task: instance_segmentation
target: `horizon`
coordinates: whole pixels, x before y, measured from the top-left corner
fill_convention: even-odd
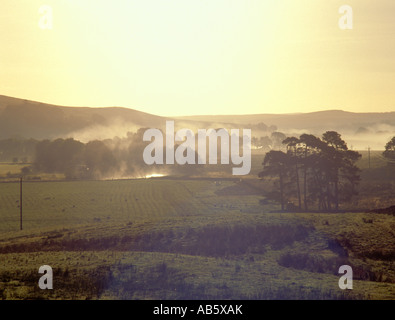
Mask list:
[[[393,39],[395,3],[390,0],[383,0],[373,3],[367,0],[349,0],[351,29],[345,30],[339,27],[344,15],[340,11],[344,1],[281,0],[276,2],[260,1],[219,0],[214,2],[192,0],[188,1],[174,0],[121,1],[115,5],[104,0],[62,1],[48,0],[44,7],[41,0],[4,0],[0,15],[2,43],[0,77],[0,92],[12,97],[21,97],[33,101],[44,101],[49,104],[74,107],[85,106],[95,107],[120,106],[162,116],[265,114],[279,114],[306,113],[337,109],[349,112],[390,112],[394,110],[395,93],[391,87],[395,74],[395,43]]]
[[[200,117],[211,116],[215,117],[220,116],[243,116],[266,115],[299,115],[316,113],[329,112],[339,112],[361,114],[375,114],[394,113],[395,111],[388,111],[378,112],[380,111],[362,112],[348,111],[344,109],[329,109],[313,111],[303,112],[276,113],[266,113],[268,112],[260,113],[251,113],[229,114],[200,114],[178,115],[161,115],[150,113],[140,109],[131,107],[123,106],[109,105],[111,106],[89,106],[79,105],[73,106],[53,104],[48,102],[16,97],[0,94],[0,97],[15,99],[23,101],[27,101],[33,103],[44,104],[52,107],[71,108],[85,108],[94,109],[117,108],[126,109],[130,110],[149,114],[155,116],[159,116],[165,118],[179,118]]]

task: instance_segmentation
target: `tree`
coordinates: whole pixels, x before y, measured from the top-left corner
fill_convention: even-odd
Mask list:
[[[25,176],[31,174],[31,168],[30,166],[26,166],[22,168],[21,171],[22,175]]]
[[[309,206],[308,203],[309,198],[308,187],[308,177],[314,162],[315,162],[314,157],[322,148],[323,142],[318,138],[313,135],[309,134],[302,134],[300,137],[299,142],[302,147],[302,154],[303,160],[302,158],[303,181],[304,207],[307,212]]]
[[[385,151],[383,152],[383,156],[389,160],[391,160],[389,161],[395,160],[395,136],[388,142],[387,143],[385,147]]]
[[[323,134],[322,139],[316,137],[312,135],[304,134],[299,138],[291,137],[284,139],[283,143],[286,145],[287,153],[279,151],[272,151],[266,154],[264,161],[264,170],[260,173],[260,177],[273,176],[278,176],[280,184],[280,196],[283,210],[286,191],[289,198],[297,198],[299,205],[299,210],[302,206],[301,198],[302,192],[300,177],[302,172],[303,178],[303,183],[304,205],[306,211],[308,208],[308,203],[317,203],[319,211],[339,211],[340,202],[350,200],[352,196],[356,194],[356,187],[360,179],[359,174],[360,169],[355,164],[357,160],[362,156],[359,153],[348,149],[346,142],[342,139],[340,134],[334,131],[328,131]]]
[[[290,164],[291,162],[294,166],[294,177],[293,179],[296,187],[299,209],[303,208],[302,207],[301,198],[300,184],[299,177],[299,170],[300,148],[300,141],[298,138],[294,137],[287,137],[283,142],[287,147],[287,153],[289,158]]]
[[[57,139],[53,141],[47,140],[43,140],[36,145],[35,166],[35,170],[53,173],[57,172],[65,174],[68,178],[77,178],[79,169],[84,163],[84,155],[85,145],[80,142],[70,138],[71,139]]]
[[[323,134],[323,140],[326,144],[326,148],[323,148],[322,152],[325,157],[325,161],[322,161],[326,168],[321,168],[325,171],[327,199],[328,209],[331,210],[332,199],[335,204],[336,211],[338,210],[339,176],[339,170],[342,164],[342,151],[348,150],[345,143],[337,132],[332,131],[328,131]]]
[[[255,128],[256,130],[267,131],[268,131],[268,126],[265,124],[261,122],[257,124],[256,123]]]
[[[263,167],[264,165],[263,171],[259,173],[259,178],[274,177],[278,176],[279,180],[279,194],[280,198],[281,208],[283,211],[285,208],[285,188],[289,165],[288,164],[289,160],[287,154],[281,151],[272,150],[266,154],[263,163]]]
[[[328,192],[328,203],[328,209],[331,209],[329,200],[333,200],[335,206],[335,210],[338,211],[339,207],[339,188],[342,187],[342,191],[345,190],[345,186],[350,187],[353,195],[355,192],[355,186],[359,179],[359,174],[358,176],[359,169],[355,166],[355,162],[362,156],[358,152],[349,150],[345,141],[341,139],[341,135],[334,131],[328,131],[323,134],[323,141],[326,143],[327,147],[323,149],[323,154],[327,159],[326,164],[327,166],[326,170],[327,174]]]

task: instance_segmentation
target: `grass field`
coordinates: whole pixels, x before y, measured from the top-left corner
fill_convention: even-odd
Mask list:
[[[247,188],[244,182],[207,179],[186,180],[176,179],[140,179],[142,180],[51,182],[24,182],[23,187],[23,230],[19,231],[19,183],[0,183],[0,298],[7,299],[321,299],[395,299],[395,217],[387,214],[357,213],[270,213],[279,207],[275,204],[259,205],[261,196]],[[54,290],[44,291],[38,288],[38,268],[46,263],[54,269]],[[345,291],[338,288],[338,268],[344,264],[352,265],[354,273],[354,289]]]
[[[154,179],[138,180],[94,181],[25,182],[23,184],[23,219],[26,229],[39,229],[43,227],[70,226],[100,221],[115,222],[125,222],[139,220],[155,220],[164,218],[181,217],[210,214],[230,209],[241,210],[246,208],[260,210],[257,197],[245,197],[235,200],[230,197],[224,197],[220,202],[216,202],[214,192],[233,183],[224,181],[217,187],[214,181],[205,180],[186,181],[188,180],[178,181]],[[0,187],[0,214],[2,221],[0,231],[16,231],[19,227],[19,183],[2,183]]]

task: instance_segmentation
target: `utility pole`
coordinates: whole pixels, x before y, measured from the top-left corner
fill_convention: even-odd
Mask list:
[[[22,179],[23,179],[21,176],[20,181],[20,230],[22,230],[22,198],[23,200],[22,195]]]
[[[369,169],[371,169],[371,151],[370,153],[371,149],[369,145],[368,147],[368,157]]]

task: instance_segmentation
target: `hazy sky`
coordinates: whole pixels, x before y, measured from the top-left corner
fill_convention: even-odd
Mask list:
[[[337,109],[360,112],[395,111],[395,0],[387,0],[192,0],[0,0],[0,94],[55,104],[73,106],[124,106],[159,115],[287,113]],[[346,4],[353,8],[353,30],[341,30],[337,24],[340,18],[339,7]],[[49,5],[53,10],[53,28],[45,31],[38,26],[43,14],[38,13],[41,5]]]

